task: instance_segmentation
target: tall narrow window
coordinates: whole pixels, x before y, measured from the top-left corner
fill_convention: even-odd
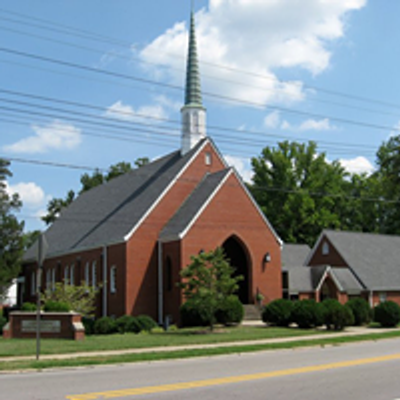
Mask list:
[[[49,267],[46,271],[46,290],[50,290],[51,288],[51,270]]]
[[[205,154],[205,164],[207,165],[211,165],[212,163],[212,157],[211,153],[207,152]]]
[[[70,284],[73,285],[75,284],[75,266],[73,263],[70,268]]]
[[[64,270],[64,284],[67,285],[69,284],[69,268],[67,265]]]
[[[116,276],[117,272],[116,270],[116,266],[112,266],[110,270],[110,293],[116,293],[117,290],[116,285]]]
[[[90,284],[90,275],[89,266],[89,262],[87,262],[85,266],[85,282],[86,286],[89,286]]]
[[[329,253],[329,246],[328,242],[324,242],[322,246],[322,255],[328,255]]]
[[[172,263],[170,257],[167,257],[166,262],[166,291],[171,291],[172,289],[173,284],[172,271]]]
[[[92,264],[92,287],[95,288],[96,288],[97,282],[97,267],[96,262],[95,260]]]
[[[33,271],[31,274],[31,295],[34,295],[36,292],[36,271]]]
[[[54,291],[55,289],[55,280],[56,270],[54,267],[51,272],[52,277],[51,278],[52,282],[51,286],[51,290]]]

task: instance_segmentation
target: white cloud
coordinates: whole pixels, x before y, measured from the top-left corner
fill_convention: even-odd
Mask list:
[[[264,120],[264,126],[268,128],[276,128],[279,126],[281,118],[280,116],[280,112],[278,111],[273,111],[273,112],[267,115]]]
[[[8,146],[4,146],[3,149],[8,152],[19,153],[44,153],[51,150],[69,150],[77,147],[81,142],[81,130],[70,124],[57,120],[43,126],[35,125],[30,126],[36,135],[28,137]]]
[[[152,119],[152,123],[166,119],[169,117],[169,110],[177,111],[181,106],[164,95],[159,95],[154,98],[154,104],[140,106],[136,109],[132,106],[124,103],[120,100],[111,105],[107,110],[105,114],[106,116],[122,120],[135,122],[135,121]]]
[[[329,119],[326,118],[321,120],[317,120],[309,119],[301,123],[301,124],[298,129],[301,131],[328,131],[336,129],[335,127],[331,125]]]
[[[276,74],[279,69],[296,67],[304,69],[313,74],[321,73],[329,66],[331,54],[329,50],[330,43],[343,37],[345,32],[346,15],[351,11],[360,9],[366,4],[366,0],[304,0],[297,2],[289,0],[209,0],[209,7],[196,13],[196,29],[200,60],[204,62],[201,67],[205,90],[254,103],[285,102],[302,100],[305,95],[302,83],[297,81],[285,83],[279,81]],[[161,35],[140,52],[140,56],[144,62],[150,62],[169,69],[155,68],[143,63],[144,68],[158,77],[168,77],[176,84],[183,84],[183,67],[187,49],[187,24],[181,22],[176,24]],[[206,63],[226,66],[231,69],[222,69]],[[247,75],[231,70],[238,69],[248,71]],[[233,82],[241,83],[236,86]]]
[[[331,131],[337,129],[333,124],[332,126],[328,118],[319,120],[309,119],[304,121],[299,125],[293,125],[286,121],[282,121],[280,126],[282,130],[298,131],[302,132],[307,131]]]
[[[354,173],[359,174],[364,173],[368,174],[368,175],[372,173],[375,169],[371,162],[367,159],[364,157],[360,156],[352,159],[340,159],[339,161],[342,166],[350,173]]]
[[[6,189],[9,194],[17,193],[20,197],[24,206],[32,209],[42,207],[48,199],[45,194],[42,188],[33,182],[21,182],[14,185],[8,185],[7,183]]]
[[[228,165],[233,166],[241,176],[244,181],[247,182],[252,182],[253,172],[251,168],[250,163],[248,159],[241,158],[228,155],[225,155],[224,157]]]

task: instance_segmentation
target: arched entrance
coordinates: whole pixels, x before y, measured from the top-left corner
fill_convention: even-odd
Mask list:
[[[327,276],[320,290],[320,301],[322,301],[325,299],[336,299],[337,297],[337,290],[336,286],[332,280],[329,276]]]
[[[234,275],[237,276],[242,275],[244,279],[239,282],[239,288],[237,294],[240,300],[244,304],[249,304],[250,300],[249,295],[249,288],[250,284],[249,273],[250,269],[247,252],[245,247],[243,243],[237,238],[234,236],[232,236],[223,243],[222,247],[228,260],[235,270]]]

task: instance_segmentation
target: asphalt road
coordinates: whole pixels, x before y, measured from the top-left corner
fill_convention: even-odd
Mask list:
[[[43,372],[0,375],[0,400],[92,400],[112,398],[118,400],[141,399],[158,400],[177,399],[206,400],[225,399],[278,400],[282,399],[333,400],[343,399],[382,400],[391,400],[400,399],[400,339],[395,339],[331,347],[262,352],[247,354],[183,360],[130,364],[114,366],[61,370]]]

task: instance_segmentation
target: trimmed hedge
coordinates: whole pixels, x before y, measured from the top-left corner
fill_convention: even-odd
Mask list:
[[[307,329],[319,326],[323,324],[323,310],[321,304],[317,303],[313,300],[305,299],[307,300],[303,300],[295,302],[292,313],[292,321],[296,323],[300,329]]]
[[[94,328],[95,320],[92,318],[86,317],[82,317],[82,323],[84,326],[86,335],[93,335],[94,333]]]
[[[158,327],[158,325],[154,320],[154,319],[147,315],[140,315],[136,317],[140,327],[140,331],[152,332],[151,331],[152,329],[156,327]]]
[[[278,326],[285,327],[289,325],[292,321],[292,314],[294,307],[294,303],[287,299],[278,299],[271,302],[265,306],[262,312],[262,318],[263,322]]]
[[[354,317],[351,308],[347,306],[342,305],[338,300],[332,299],[326,299],[321,303],[323,307],[324,311],[324,322],[328,330],[332,329],[337,330],[343,330],[346,326],[354,325]]]
[[[103,334],[109,334],[116,333],[117,331],[117,325],[114,319],[113,319],[109,317],[102,317],[98,319],[97,319],[94,324],[94,333],[102,335]]]
[[[37,310],[37,305],[33,303],[28,302],[24,302],[21,307],[21,311],[26,312],[33,312]]]
[[[50,300],[46,302],[43,307],[43,311],[48,312],[67,312],[71,311],[70,306],[68,303]]]
[[[210,322],[215,316],[211,315],[209,310],[207,307],[203,307],[201,303],[193,300],[188,300],[180,307],[181,322],[184,327],[209,326]]]
[[[244,309],[242,304],[239,299],[236,295],[230,295],[219,304],[216,314],[216,319],[218,323],[226,325],[236,324],[240,323],[243,319],[244,315]]]
[[[396,303],[392,301],[387,301],[382,303],[381,303],[374,308],[374,321],[380,323],[382,327],[396,327],[400,322],[400,306]]]
[[[361,298],[354,298],[349,300],[346,304],[353,312],[354,320],[354,325],[359,326],[368,324],[371,320],[371,316],[372,312],[371,308],[369,304],[365,299]]]

